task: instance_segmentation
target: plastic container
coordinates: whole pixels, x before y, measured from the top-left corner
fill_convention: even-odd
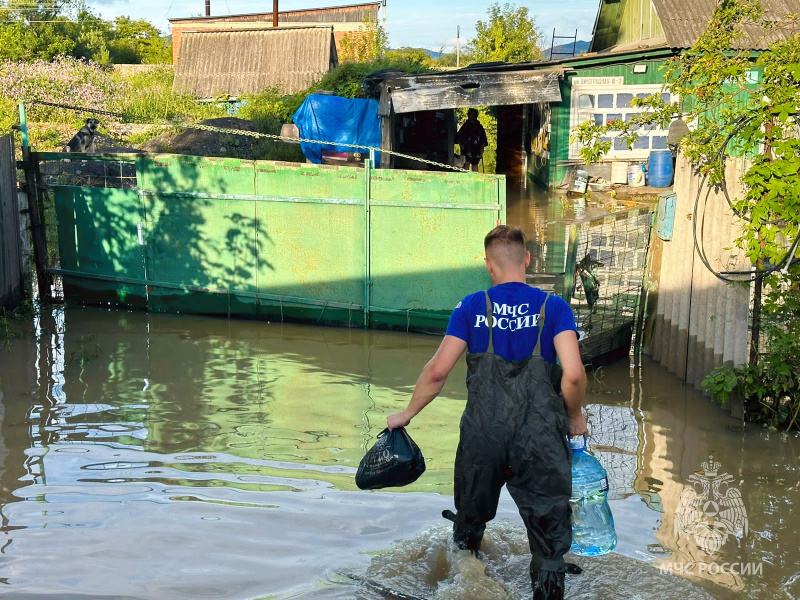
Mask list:
[[[627,184],[628,179],[627,170],[627,162],[612,162],[611,169],[611,184]]]
[[[643,187],[645,184],[645,175],[644,166],[639,163],[633,163],[628,166],[628,186],[633,187]]]
[[[598,460],[587,452],[586,436],[571,438],[569,442],[572,450],[572,495],[570,501],[572,512],[572,544],[569,552],[582,556],[599,556],[611,552],[617,544],[617,536],[615,531],[613,517],[607,501],[608,485],[607,473]]]
[[[668,150],[651,151],[648,162],[649,182],[650,187],[663,188],[671,185],[674,173],[672,158],[672,153]]]
[[[575,179],[574,179],[572,191],[582,194],[586,192],[589,176],[588,172],[584,170],[577,170]]]

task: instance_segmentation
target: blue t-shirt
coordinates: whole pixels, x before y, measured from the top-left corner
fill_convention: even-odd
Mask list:
[[[547,293],[537,288],[518,282],[509,282],[489,288],[489,295],[493,308],[493,351],[507,360],[521,360],[533,353],[537,341],[539,314]],[[456,307],[452,313],[446,333],[466,341],[469,353],[483,353],[488,349],[487,310],[485,292],[481,291],[465,297]],[[547,361],[555,363],[557,358],[553,338],[563,331],[577,331],[574,315],[570,306],[559,296],[551,293],[545,309],[545,322],[541,340],[541,355]]]

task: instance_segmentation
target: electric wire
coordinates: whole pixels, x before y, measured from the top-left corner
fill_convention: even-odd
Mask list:
[[[710,185],[707,189],[703,210],[703,219],[701,223],[700,239],[698,240],[697,226],[698,222],[698,210],[703,188],[708,176],[704,175],[698,189],[697,196],[695,200],[692,218],[693,226],[693,238],[694,246],[702,263],[717,278],[728,283],[743,283],[754,282],[780,270],[787,270],[800,241],[800,232],[796,237],[790,249],[778,263],[762,270],[734,271],[717,271],[712,267],[705,251],[704,243],[705,221],[705,213],[711,189]],[[746,278],[734,278],[730,276],[741,276]]]
[[[693,209],[693,238],[694,246],[702,263],[716,278],[728,283],[750,283],[766,277],[777,271],[788,272],[800,240],[800,230],[786,254],[777,264],[761,270],[735,271],[717,271],[712,267],[705,251],[704,240],[705,226],[705,214],[711,189],[708,185],[703,210],[703,215],[699,241],[697,231],[697,217],[701,194],[708,177],[706,172],[699,186]],[[752,115],[746,114],[737,119],[732,128],[714,155],[704,165],[709,166],[714,162],[719,162],[724,167],[724,158],[727,147],[734,138],[751,121]],[[719,186],[728,205],[735,216],[751,223],[750,218],[735,207],[730,197],[727,186],[727,181],[723,170]],[[780,221],[764,221],[769,225],[777,225]],[[706,139],[705,143],[711,142],[713,135]],[[739,276],[747,278],[733,278],[728,276]]]

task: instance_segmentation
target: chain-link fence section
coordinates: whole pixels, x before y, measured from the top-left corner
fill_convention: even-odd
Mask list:
[[[647,206],[618,212],[601,219],[579,224],[576,244],[574,288],[571,303],[582,340],[582,354],[592,357],[599,356],[625,345],[630,338],[632,328],[637,318],[651,231],[652,213]]]

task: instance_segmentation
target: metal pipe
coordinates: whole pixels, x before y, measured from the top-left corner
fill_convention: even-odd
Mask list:
[[[210,9],[211,11],[210,4],[210,0],[205,0],[205,16],[209,17],[211,14]]]
[[[24,103],[20,102],[18,106],[20,123],[20,128],[22,143],[22,148],[25,149],[29,148],[29,143],[27,123],[26,108]]]
[[[364,311],[364,328],[368,330],[370,323],[371,279],[371,216],[370,211],[372,166],[374,159],[374,150],[370,149],[370,157],[364,161],[365,188],[364,201]]]
[[[278,27],[279,19],[279,0],[273,0],[273,15],[272,13],[273,21],[273,27],[276,28]]]
[[[456,68],[460,67],[460,26],[461,25],[457,26],[457,52],[456,63],[457,61]]]

